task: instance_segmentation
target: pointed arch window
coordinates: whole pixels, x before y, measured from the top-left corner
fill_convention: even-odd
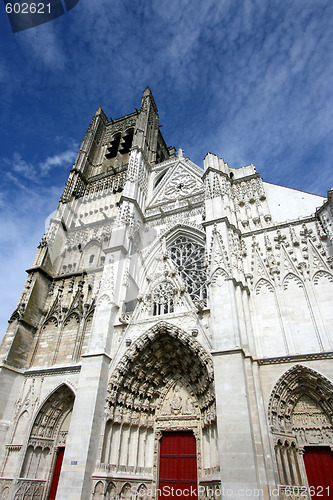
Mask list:
[[[174,300],[175,290],[172,284],[167,281],[163,281],[157,285],[154,289],[152,293],[153,311],[153,315],[157,315],[166,314],[174,312]]]
[[[173,242],[169,248],[170,256],[172,260],[177,267],[182,279],[184,282],[193,301],[205,301],[207,297],[207,290],[206,286],[207,282],[207,277],[205,263],[205,250],[204,246],[193,240],[192,240],[185,236],[180,236]]]

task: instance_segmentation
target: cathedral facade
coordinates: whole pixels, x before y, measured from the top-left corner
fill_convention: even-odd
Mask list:
[[[17,306],[12,315],[0,351],[1,400],[0,405],[0,499],[51,500],[165,498],[278,499],[333,498],[333,371],[332,356],[333,334],[333,190],[325,198],[264,182],[253,165],[235,169],[212,153],[206,155],[203,169],[172,147],[167,147],[160,131],[157,107],[149,88],[145,89],[139,110],[111,121],[99,107],[85,136],[56,211],[42,239]]]

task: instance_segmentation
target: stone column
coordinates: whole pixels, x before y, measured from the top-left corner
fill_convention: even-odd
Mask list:
[[[240,349],[229,350],[212,352],[214,363],[215,386],[216,390],[217,424],[218,430],[220,466],[221,470],[222,496],[224,500],[239,498],[262,498],[261,494],[257,495],[260,488],[255,453],[255,449],[247,390],[247,385],[244,362],[244,352]],[[252,496],[248,495],[252,490]]]
[[[56,500],[91,500],[91,477],[94,471],[96,462],[106,395],[110,357],[105,354],[84,355],[77,393],[73,409],[59,483],[57,493]]]

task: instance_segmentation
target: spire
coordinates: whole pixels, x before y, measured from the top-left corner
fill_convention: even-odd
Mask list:
[[[99,106],[96,111],[95,115],[96,117],[100,116],[101,117],[103,121],[107,123],[108,121],[107,117],[101,106]]]
[[[147,85],[144,91],[142,98],[141,109],[145,107],[145,103],[149,100],[156,114],[158,114],[158,112],[156,104],[154,98],[150,89]]]
[[[146,86],[146,87],[143,93],[144,96],[148,96],[148,95],[152,96],[152,93],[149,87],[150,86]]]

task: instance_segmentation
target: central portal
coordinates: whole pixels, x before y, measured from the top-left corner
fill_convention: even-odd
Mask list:
[[[177,432],[164,432],[161,440],[160,451],[159,484],[159,500],[164,499],[170,500],[170,498],[181,499],[197,498],[197,465],[196,442],[192,431],[179,431]]]

